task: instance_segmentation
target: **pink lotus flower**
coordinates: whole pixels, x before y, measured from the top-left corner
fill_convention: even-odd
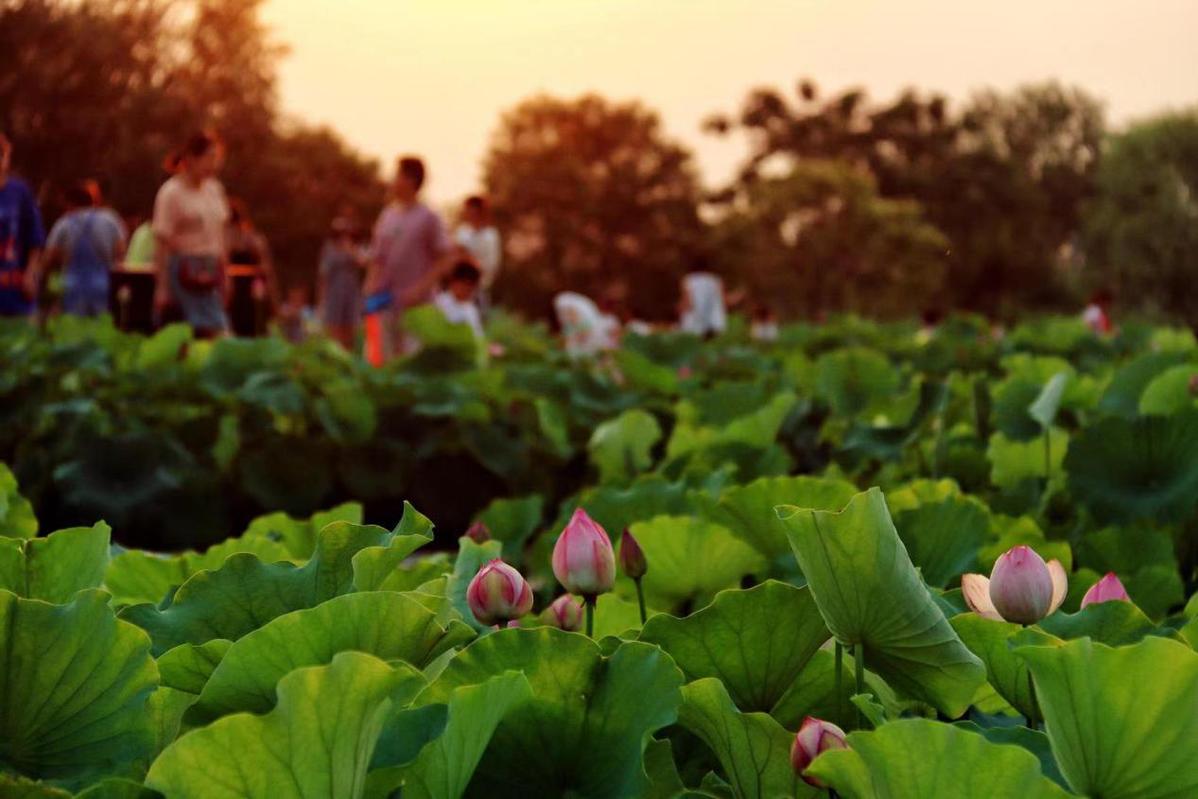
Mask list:
[[[620,565],[626,576],[637,581],[647,573],[647,562],[643,551],[630,531],[626,528],[620,541],[619,559]]]
[[[610,540],[605,530],[587,514],[584,509],[578,508],[556,542],[552,557],[552,568],[557,579],[570,593],[589,598],[610,591],[613,585],[615,576],[615,558]]]
[[[566,631],[578,631],[582,629],[584,617],[583,605],[569,594],[563,594],[553,601],[543,614],[543,618],[547,623]]]
[[[962,575],[962,590],[965,601],[973,611],[986,618],[1024,624],[1032,624],[1055,612],[1064,600],[1067,590],[1067,577],[1061,564],[1055,559],[1047,563],[1031,548],[1021,545],[1012,548],[998,558],[992,570],[990,578],[977,574]]]
[[[1084,608],[1091,604],[1113,601],[1126,601],[1130,602],[1130,598],[1122,583],[1114,572],[1109,572],[1103,577],[1086,592],[1081,601],[1080,607]]]
[[[821,753],[830,750],[848,748],[843,729],[832,723],[808,716],[803,721],[796,735],[790,754],[791,765],[797,775],[810,785],[819,788],[823,786],[816,778],[805,776],[804,772]]]
[[[490,625],[519,618],[530,611],[533,600],[532,593],[527,583],[517,570],[499,559],[494,559],[482,567],[468,585],[466,598],[471,611],[481,624]]]
[[[463,535],[476,543],[481,544],[491,539],[490,531],[486,524],[480,520],[472,523]]]

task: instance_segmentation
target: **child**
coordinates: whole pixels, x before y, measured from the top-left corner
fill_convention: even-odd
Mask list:
[[[1109,335],[1113,329],[1108,310],[1112,300],[1111,292],[1104,290],[1095,291],[1083,312],[1083,320],[1092,332],[1101,336]]]
[[[449,272],[444,290],[438,293],[434,302],[449,322],[469,325],[477,339],[485,338],[477,301],[477,296],[481,280],[481,271],[470,260],[458,260]]]
[[[765,303],[757,303],[753,310],[753,318],[750,331],[751,337],[754,341],[763,342],[776,342],[779,337],[779,328],[776,314],[773,308]]]
[[[726,306],[723,282],[718,276],[705,270],[700,264],[683,278],[680,326],[681,331],[709,338],[724,332],[726,325]]]
[[[339,216],[333,221],[330,233],[323,246],[320,257],[320,301],[322,321],[328,334],[347,350],[352,350],[354,337],[360,316],[362,303],[361,292],[362,275],[367,263],[355,240],[356,228],[349,216]]]
[[[288,288],[285,302],[279,307],[278,320],[282,331],[285,338],[292,343],[300,343],[306,338],[312,327],[315,317],[314,311],[308,303],[308,292],[305,286],[296,284]]]

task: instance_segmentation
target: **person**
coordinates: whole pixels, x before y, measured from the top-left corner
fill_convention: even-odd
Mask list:
[[[324,243],[320,254],[319,273],[319,303],[321,310],[321,319],[328,335],[348,350],[352,349],[354,337],[361,313],[361,274],[368,261],[359,249],[357,238],[357,227],[349,215],[343,214],[333,220],[329,236]]]
[[[98,316],[108,311],[111,273],[123,254],[126,240],[126,231],[116,215],[97,205],[97,194],[84,182],[70,188],[66,198],[67,212],[52,226],[46,245],[41,267],[50,270],[62,265],[64,274],[61,308],[67,314],[83,316]],[[32,268],[29,277],[35,283],[40,280],[39,268]]]
[[[772,306],[767,303],[759,302],[754,306],[750,331],[751,340],[766,343],[776,342],[779,337],[779,329],[777,315]]]
[[[463,204],[461,215],[461,221],[454,234],[455,241],[464,252],[469,254],[480,271],[481,281],[479,293],[480,303],[484,310],[489,306],[490,292],[500,269],[502,254],[501,243],[498,231],[490,222],[490,212],[488,203],[484,197],[475,195],[467,198]]]
[[[226,255],[231,278],[228,282],[230,289],[228,309],[234,334],[242,336],[256,335],[264,332],[258,322],[270,314],[257,314],[259,303],[265,301],[278,306],[279,293],[267,238],[255,227],[244,200],[232,197],[229,201],[229,219],[225,234]]]
[[[717,276],[700,266],[687,274],[682,280],[680,327],[682,331],[709,338],[724,332],[727,323],[723,281]]]
[[[596,303],[584,295],[569,290],[556,295],[553,304],[567,354],[575,358],[596,354],[614,347],[619,335],[618,323],[613,327],[613,318],[602,312]]]
[[[452,254],[452,245],[441,218],[419,199],[425,180],[425,166],[419,158],[406,156],[399,159],[392,200],[381,212],[374,227],[371,249],[371,264],[366,281],[366,300],[376,324],[368,325],[368,331],[378,331],[367,342],[368,349],[385,359],[402,353],[405,341],[400,324],[403,309],[428,302]]]
[[[125,253],[124,268],[128,270],[139,271],[150,271],[154,268],[155,256],[155,243],[152,222],[140,215],[130,219],[130,226],[133,230]]]
[[[1112,300],[1110,292],[1103,290],[1095,291],[1083,312],[1083,321],[1092,332],[1098,335],[1109,335],[1113,329],[1108,310]]]
[[[471,260],[460,260],[453,265],[448,277],[445,289],[437,294],[433,303],[443,314],[449,322],[469,325],[477,340],[485,338],[477,297],[481,282],[482,271]]]
[[[300,343],[306,339],[315,321],[315,312],[308,302],[308,292],[307,287],[301,284],[294,284],[288,288],[285,301],[278,306],[278,313],[277,317],[284,337],[291,343]]]
[[[230,214],[224,188],[216,177],[221,161],[220,145],[211,134],[199,133],[189,138],[179,156],[177,172],[165,182],[158,192],[154,205],[153,226],[158,245],[156,249],[158,280],[155,303],[160,312],[172,301],[179,307],[183,317],[201,337],[224,336],[229,326],[223,303],[226,269],[225,227]]]
[[[28,278],[29,273],[36,271],[45,237],[41,216],[33,195],[26,183],[11,174],[12,144],[4,133],[0,131],[0,316],[29,317],[35,309],[36,287]]]

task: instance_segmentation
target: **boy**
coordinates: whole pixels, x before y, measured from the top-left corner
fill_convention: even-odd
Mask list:
[[[45,239],[41,216],[31,191],[24,182],[10,174],[12,147],[8,138],[0,130],[0,316],[30,316],[34,310],[36,268]]]
[[[434,303],[450,323],[468,324],[477,339],[482,339],[484,334],[477,302],[477,295],[481,281],[481,271],[469,260],[459,260],[451,269],[447,278],[445,289],[437,294]]]

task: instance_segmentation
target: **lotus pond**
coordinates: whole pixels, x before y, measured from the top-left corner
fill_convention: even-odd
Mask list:
[[[378,371],[318,340],[295,348],[275,340],[194,342],[182,327],[136,338],[100,322],[0,328],[0,601],[0,797],[254,797],[840,797],[900,799],[1198,797],[1198,345],[1190,331],[1137,324],[1100,339],[1072,319],[1035,318],[996,337],[983,321],[957,317],[934,331],[850,319],[786,329],[776,344],[753,344],[739,328],[711,342],[670,335],[632,338],[599,361],[569,361],[542,330],[499,318],[490,331],[505,353],[491,360],[463,331],[417,316],[424,351]]]

